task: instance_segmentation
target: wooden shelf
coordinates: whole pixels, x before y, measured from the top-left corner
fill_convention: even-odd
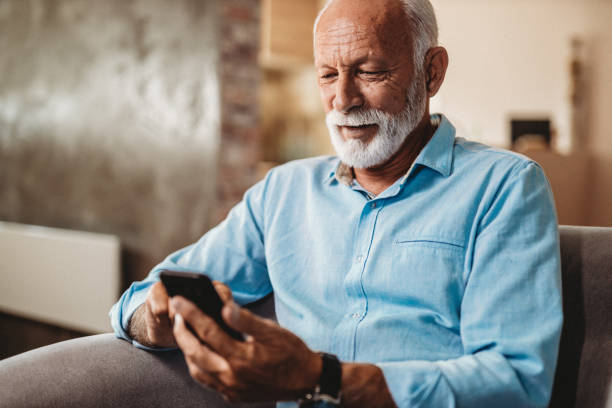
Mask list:
[[[278,69],[283,69],[298,64],[313,63],[313,51],[312,47],[313,37],[313,25],[319,10],[326,1],[320,0],[262,0],[262,35],[260,61],[263,67]]]

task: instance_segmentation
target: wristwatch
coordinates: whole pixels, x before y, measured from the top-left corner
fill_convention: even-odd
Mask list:
[[[324,353],[320,353],[322,360],[322,370],[317,384],[314,389],[307,393],[303,398],[299,400],[299,408],[325,408],[340,407],[341,395],[341,384],[342,370],[341,363],[335,355]]]

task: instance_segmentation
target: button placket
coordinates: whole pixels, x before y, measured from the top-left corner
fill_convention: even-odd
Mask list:
[[[366,316],[368,306],[363,287],[363,276],[372,243],[377,217],[383,206],[383,200],[363,202],[362,212],[357,225],[353,250],[354,254],[350,268],[344,280],[344,288],[346,292],[348,303],[345,317],[335,330],[333,343],[341,350],[342,357],[349,361],[355,360],[356,344],[356,335],[359,324]]]

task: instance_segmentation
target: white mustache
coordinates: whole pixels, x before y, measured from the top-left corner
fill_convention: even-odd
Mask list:
[[[336,110],[330,111],[326,116],[326,120],[328,124],[339,126],[347,126],[356,127],[370,125],[379,125],[388,119],[388,115],[381,111],[373,109],[369,109],[365,110],[354,111],[344,114]]]

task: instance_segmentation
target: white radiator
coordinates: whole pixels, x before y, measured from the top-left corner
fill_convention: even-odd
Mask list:
[[[111,330],[107,314],[113,303],[117,300],[120,283],[120,244],[117,236],[0,222],[0,310],[9,313],[77,330],[89,332],[107,332]]]

